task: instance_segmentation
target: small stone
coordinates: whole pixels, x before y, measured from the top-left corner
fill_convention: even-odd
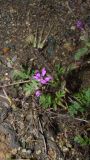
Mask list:
[[[62,55],[65,56],[65,52],[62,52]]]
[[[33,152],[31,150],[27,150],[27,154],[31,155],[30,154]]]
[[[72,148],[72,145],[69,143],[67,143],[67,147],[70,148]]]
[[[68,148],[64,146],[63,148],[63,152],[68,152],[70,150]]]
[[[21,121],[20,126],[21,131],[23,128],[24,130],[24,125]]]
[[[48,156],[49,154],[50,159],[55,160],[56,160],[56,153],[55,149],[50,148],[48,151]]]
[[[71,30],[75,30],[75,26],[71,26]]]
[[[37,151],[36,152],[37,155],[41,154],[41,150],[39,150]]]
[[[12,14],[18,12],[12,7],[10,7],[10,13]]]
[[[14,156],[17,152],[17,149],[15,148],[14,150],[13,148],[11,152]]]
[[[8,68],[12,68],[12,64],[9,62],[7,62],[7,66]]]
[[[24,118],[24,116],[25,115],[21,114],[21,118]]]
[[[5,73],[5,76],[8,76],[8,73]]]
[[[31,117],[32,116],[28,114],[26,117],[26,120],[29,121],[30,121]]]
[[[26,25],[30,26],[30,22],[26,21]]]
[[[17,59],[17,55],[12,58],[12,62],[15,62]]]
[[[26,149],[22,149],[22,153],[26,153],[27,152]]]
[[[9,81],[10,79],[7,77],[5,77],[5,81]]]
[[[51,140],[54,141],[54,138],[52,137],[51,136]]]

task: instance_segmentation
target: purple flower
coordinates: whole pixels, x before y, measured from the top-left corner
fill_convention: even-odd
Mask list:
[[[41,74],[38,70],[36,73],[36,74],[32,77],[38,81],[42,84],[47,84],[51,79],[52,81],[52,77],[50,76],[46,76],[46,69],[44,67],[41,72]]]
[[[81,30],[85,29],[84,28],[84,23],[80,20],[79,19],[76,23],[76,27]]]
[[[36,97],[40,97],[41,95],[41,91],[39,90],[38,89],[35,93]]]
[[[51,76],[47,76],[44,80],[47,82],[48,82],[53,79],[52,78]]]
[[[42,70],[42,76],[45,76],[46,74],[46,69],[44,67]]]
[[[38,81],[40,81],[40,77],[41,77],[40,73],[37,73],[32,77]]]

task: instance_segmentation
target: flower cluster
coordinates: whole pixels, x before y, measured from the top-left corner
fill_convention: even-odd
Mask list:
[[[76,23],[76,27],[81,30],[85,29],[84,28],[84,23],[80,20],[79,19]]]
[[[46,76],[46,69],[44,67],[41,72],[41,73],[37,70],[34,76],[33,77],[33,78],[42,84],[47,84],[51,79],[52,81],[52,77],[50,75]]]
[[[47,72],[45,68],[42,68],[41,74],[38,70],[37,70],[33,77],[33,78],[39,82],[40,82],[41,85],[49,84],[47,83],[52,80],[52,77],[50,75],[46,75],[46,71]],[[41,94],[41,91],[39,90],[37,90],[35,94],[38,98]]]

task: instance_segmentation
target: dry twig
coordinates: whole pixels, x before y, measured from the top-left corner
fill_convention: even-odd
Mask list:
[[[0,86],[0,88],[3,88],[12,86],[20,84],[28,83],[32,81],[29,79],[30,80],[20,81],[9,84],[7,84]]]

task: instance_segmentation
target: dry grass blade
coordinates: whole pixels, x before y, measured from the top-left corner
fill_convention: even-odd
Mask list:
[[[48,38],[48,37],[50,34],[53,27],[53,25],[52,25],[49,30],[49,31],[43,41],[39,44],[38,48],[42,49],[44,46]]]
[[[12,86],[22,84],[31,82],[31,80],[28,80],[24,81],[20,81],[9,84],[0,86],[0,88],[3,88]]]

